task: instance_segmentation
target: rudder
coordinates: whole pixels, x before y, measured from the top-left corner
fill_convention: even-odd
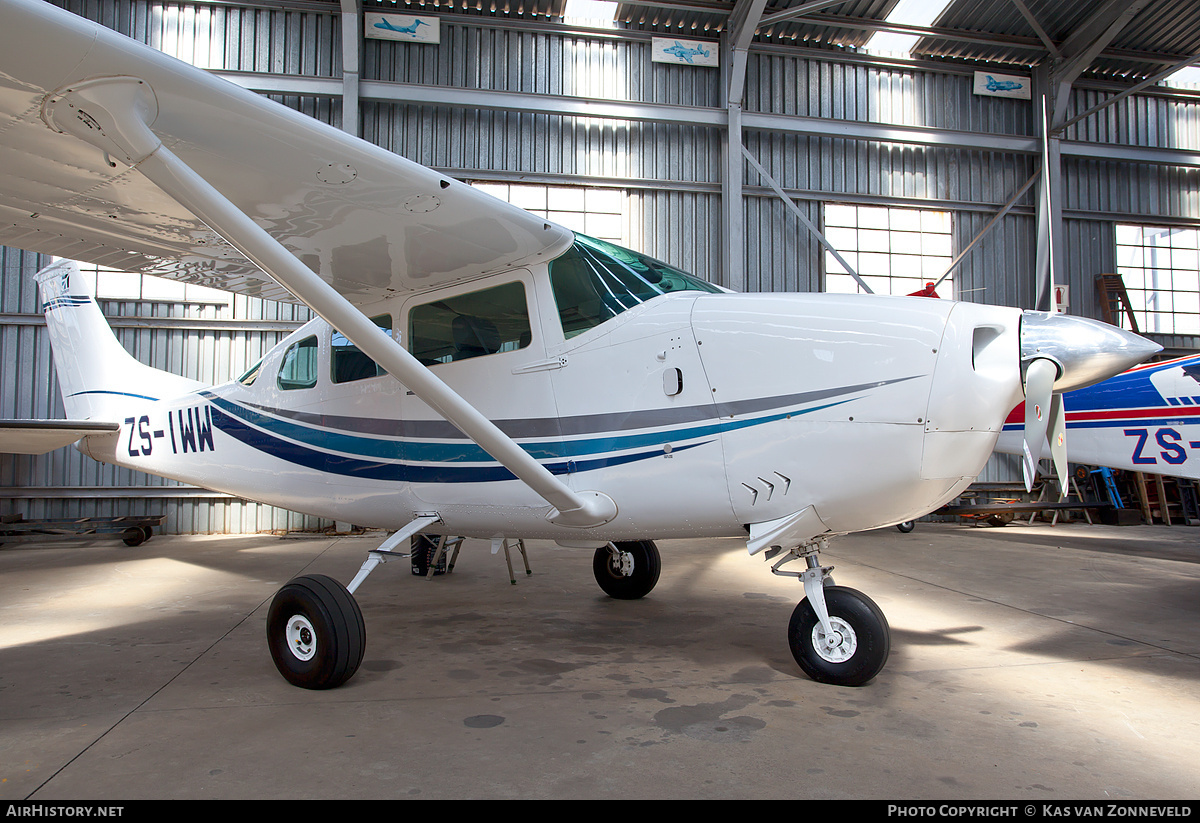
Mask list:
[[[117,339],[103,314],[83,282],[78,265],[74,261],[60,260],[42,270],[36,275],[67,419],[76,420],[117,420],[130,400],[154,400],[183,395],[203,387],[202,383],[142,364],[126,351]]]

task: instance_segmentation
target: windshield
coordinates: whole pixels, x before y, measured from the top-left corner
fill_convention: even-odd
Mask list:
[[[654,259],[604,241],[577,234],[576,241],[568,251],[550,263],[550,278],[565,338],[569,339],[639,304],[661,295],[678,291],[719,292],[718,287]]]

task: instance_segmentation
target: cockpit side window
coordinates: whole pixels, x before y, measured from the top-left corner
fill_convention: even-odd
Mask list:
[[[600,240],[577,234],[573,247],[550,263],[550,278],[565,338],[569,339],[616,316],[634,306],[661,295],[677,291],[719,292],[719,288],[657,260]]]
[[[331,337],[331,379],[335,384],[355,381],[380,376],[387,373],[370,358],[361,351],[347,338],[335,329]],[[370,318],[376,326],[390,336],[392,329],[392,319],[390,313]]]
[[[312,388],[317,384],[318,364],[318,337],[309,336],[289,346],[282,359],[277,378],[277,383],[280,389],[285,390]]]
[[[531,341],[531,326],[524,285],[519,280],[478,291],[439,299],[413,308],[409,316],[411,353],[424,364],[433,365],[515,350],[528,346]]]
[[[263,363],[262,358],[236,380],[246,386],[252,386],[260,373]]]

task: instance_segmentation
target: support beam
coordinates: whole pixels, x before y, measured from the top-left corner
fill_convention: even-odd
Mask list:
[[[601,118],[633,122],[650,122],[722,128],[728,123],[725,108],[641,103],[527,93],[461,89],[381,81],[361,81],[360,98],[365,101]],[[813,117],[742,111],[741,118],[742,131],[767,131],[798,135],[1030,155],[1040,155],[1039,139],[1034,137]],[[1200,151],[1072,141],[1061,142],[1062,156],[1200,168]],[[341,95],[341,81],[329,78],[304,78],[224,71],[214,73],[258,93],[326,97]]]
[[[722,102],[725,109],[725,126],[722,141],[722,259],[723,285],[735,291],[744,291],[746,287],[745,264],[745,244],[742,147],[742,100],[744,93],[748,51],[767,0],[742,0],[735,7],[727,29],[721,35],[720,50]]]
[[[1074,82],[1105,49],[1123,28],[1148,4],[1149,0],[1109,0],[1092,17],[1075,31],[1062,45],[1061,49],[1064,59],[1056,62],[1050,77],[1051,97],[1050,124],[1053,128],[1064,121],[1071,88]]]
[[[741,292],[746,290],[745,258],[744,167],[740,149],[743,142],[740,105],[729,105],[727,109],[727,124],[722,134],[721,149],[721,218],[722,222],[721,253],[721,285],[734,291]]]
[[[1057,126],[1053,131],[1060,133],[1070,126],[1096,113],[1145,88],[1152,86],[1174,74],[1181,69],[1200,63],[1200,53],[1188,57],[1164,70],[1108,98]]]
[[[1034,30],[1038,37],[1042,42],[1053,59],[1058,60],[1062,60],[1062,54],[1036,19],[1021,0],[1010,0]]]
[[[794,19],[830,6],[840,5],[845,0],[812,0],[795,7],[786,9],[763,17],[760,22],[764,26],[785,20]]]
[[[749,48],[760,22],[767,0],[742,0],[737,5],[730,20],[728,38],[725,42],[730,54],[731,60],[723,78],[725,82],[725,104],[735,103],[740,106],[744,92],[747,61]]]
[[[1017,201],[1032,187],[1039,177],[1039,173],[1035,172],[974,237],[951,262],[945,271],[934,284],[935,288],[943,282],[958,266],[964,260],[968,254],[997,223],[1015,206]]]
[[[785,193],[779,184],[753,156],[743,145],[742,151],[745,158],[790,210],[816,237],[822,246],[828,250],[845,270],[867,294],[873,294],[873,291],[841,254],[828,240],[820,230]]]
[[[360,136],[360,107],[361,49],[363,22],[361,0],[341,0],[342,57],[342,130],[357,137]]]

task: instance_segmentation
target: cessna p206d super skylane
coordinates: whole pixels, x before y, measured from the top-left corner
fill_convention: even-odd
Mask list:
[[[293,333],[239,381],[205,387],[137,364],[121,348],[66,263],[42,272],[39,281],[67,415],[81,425],[47,421],[48,433],[101,460],[316,515],[394,531],[347,586],[326,577],[301,576],[282,588],[269,610],[266,633],[275,664],[288,681],[309,688],[334,687],[352,676],[362,658],[366,630],[353,594],[374,567],[414,537],[537,538],[591,550],[599,586],[617,598],[641,598],[655,586],[661,565],[655,539],[735,535],[803,583],[805,594],[789,625],[789,644],[802,670],[820,681],[860,686],[881,671],[891,644],[886,618],[866,595],[833,584],[817,553],[829,536],[909,521],[956,497],[985,465],[1009,410],[1026,396],[1032,444],[1053,432],[1057,393],[1104,379],[1153,354],[1155,344],[1094,321],[942,300],[898,297],[728,293],[639,254],[583,237],[37,0],[0,1],[0,243],[307,305],[320,317]],[[33,441],[27,422],[5,446]]]

